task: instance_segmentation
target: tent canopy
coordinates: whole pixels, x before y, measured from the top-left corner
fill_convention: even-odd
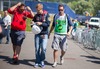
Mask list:
[[[43,4],[44,9],[43,7],[43,9],[47,11],[48,11],[48,13],[54,14],[58,13],[58,7],[59,3],[49,2],[37,2],[29,1],[25,1],[25,5],[28,6],[30,6],[33,12],[36,12],[36,5],[39,3]],[[65,4],[64,5],[65,9],[65,13],[69,15],[70,17],[75,18],[76,16],[74,12]]]

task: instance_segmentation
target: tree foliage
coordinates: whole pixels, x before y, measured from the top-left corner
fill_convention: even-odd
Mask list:
[[[96,14],[99,9],[100,11],[100,5],[99,7],[100,3],[100,0],[79,0],[78,2],[74,0],[74,1],[68,3],[68,4],[76,13],[77,14],[83,14],[83,12],[87,11],[91,14],[97,15]]]
[[[76,14],[82,14],[86,11],[90,13],[91,14],[97,15],[96,14],[99,9],[100,11],[100,0],[40,0],[43,1],[55,2],[59,2],[66,3],[69,7],[70,5],[70,8],[74,10]]]

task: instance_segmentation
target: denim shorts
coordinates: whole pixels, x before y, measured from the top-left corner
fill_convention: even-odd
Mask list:
[[[23,41],[25,38],[25,31],[13,30],[12,29],[10,35],[12,43],[12,44],[17,46],[21,46],[23,42]]]

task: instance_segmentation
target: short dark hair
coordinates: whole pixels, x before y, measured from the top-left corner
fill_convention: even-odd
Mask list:
[[[65,8],[64,7],[64,5],[63,4],[59,4],[58,8],[61,7]]]
[[[19,7],[25,6],[26,5],[22,3]]]
[[[72,22],[76,20],[72,19]]]

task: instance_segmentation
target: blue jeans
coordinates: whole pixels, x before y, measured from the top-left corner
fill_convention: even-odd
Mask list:
[[[47,44],[48,36],[47,34],[43,35],[41,35],[37,34],[36,36],[35,34],[35,50],[36,62],[34,62],[40,64],[42,60],[43,62],[45,59],[46,48]]]
[[[8,29],[4,29],[3,27],[3,31],[1,36],[3,37],[6,36],[6,42],[10,43],[9,42],[10,38],[10,25],[6,28]],[[0,38],[0,44],[2,42],[2,38]]]
[[[10,26],[8,26],[7,31],[7,36],[6,39],[8,43],[10,39]]]

